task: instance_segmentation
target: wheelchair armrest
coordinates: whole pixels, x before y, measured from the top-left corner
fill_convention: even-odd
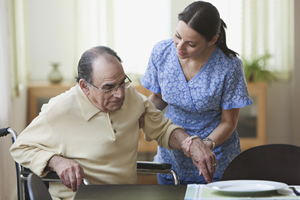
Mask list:
[[[153,169],[164,170],[171,169],[171,167],[172,165],[168,163],[164,163],[152,162],[141,161],[137,161],[137,169]]]
[[[52,182],[61,182],[60,178],[57,174],[56,172],[52,171],[48,173],[45,177],[41,177],[41,178],[43,181]],[[27,178],[32,171],[31,170],[27,168],[23,168],[23,171],[21,173],[24,178],[22,179],[27,179]],[[84,185],[88,185],[90,184],[88,180],[84,178],[83,179],[83,183]]]
[[[137,172],[140,173],[144,173],[148,174],[155,173],[170,174],[173,176],[175,185],[180,185],[180,182],[178,177],[176,173],[176,172],[171,169],[172,165],[168,163],[149,162],[142,161],[137,161]]]
[[[6,135],[10,133],[9,131],[8,133],[8,127],[6,128],[1,128],[0,131],[0,137],[6,136]]]
[[[53,180],[54,181],[60,181],[60,179],[58,175],[57,176],[56,172],[52,171],[48,173],[45,177],[41,177],[41,179],[44,179],[42,180],[47,179],[49,181]],[[32,171],[31,170],[27,168],[23,168],[23,170],[21,172],[22,176],[27,178]]]

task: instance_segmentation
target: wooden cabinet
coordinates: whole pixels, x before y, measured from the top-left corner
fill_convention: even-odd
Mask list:
[[[48,102],[51,98],[60,94],[68,90],[75,85],[76,85],[76,82],[69,82],[65,81],[59,84],[54,84],[44,81],[46,82],[31,82],[28,86],[28,125],[38,114],[43,104]]]
[[[253,104],[247,107],[241,108],[239,118],[237,129],[240,136],[241,145],[242,151],[252,147],[260,145],[266,144],[266,83],[248,83],[248,88],[249,94],[253,102]],[[76,85],[76,81],[65,81],[59,84],[53,84],[46,82],[33,82],[28,85],[28,125],[38,114],[43,104],[48,102],[50,98],[58,95],[68,90],[75,85]],[[145,141],[143,132],[140,130],[140,136],[138,150],[139,152],[150,153],[156,153],[157,145],[155,141],[149,142]],[[146,96],[150,96],[151,92],[138,83],[132,83],[133,87],[140,93]]]
[[[239,122],[238,120],[237,130],[239,134],[240,138],[242,151],[256,146],[266,144],[266,136],[267,132],[266,127],[266,94],[267,84],[263,82],[258,83],[248,83],[248,88],[249,94],[253,102],[253,104],[246,107],[240,109]]]

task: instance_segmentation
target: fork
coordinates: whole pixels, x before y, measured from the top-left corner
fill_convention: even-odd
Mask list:
[[[299,192],[294,188],[296,187],[288,187],[293,190],[293,191],[296,196],[300,196],[300,192]]]

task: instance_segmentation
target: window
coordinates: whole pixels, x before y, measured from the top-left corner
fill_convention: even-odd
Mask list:
[[[121,57],[123,61],[123,65],[125,69],[126,73],[134,73],[143,74],[145,71],[151,51],[155,43],[161,40],[171,38],[170,27],[171,22],[170,15],[170,2],[165,0],[164,1],[158,0],[145,1],[135,0],[115,0],[114,9],[114,19],[115,49]]]
[[[292,32],[293,0],[209,0],[212,4],[216,6],[220,13],[221,17],[227,25],[227,41],[228,47],[239,53],[240,55],[249,60],[254,59],[268,52],[272,56],[268,61],[267,69],[277,73],[278,78],[284,79],[289,78],[292,67]]]
[[[92,46],[99,45],[105,45],[115,50],[122,59],[125,72],[129,74],[143,74],[145,71],[151,51],[155,43],[161,40],[170,38],[171,37],[170,0],[162,0],[143,1],[137,0],[97,0],[92,0],[88,1],[78,1],[76,7],[78,43],[77,60],[84,51]]]
[[[173,17],[174,13],[171,9],[171,0],[154,0],[150,1],[132,0],[91,0],[89,1],[77,0],[77,18],[78,51],[78,55],[76,59],[87,49],[96,45],[106,45],[114,49],[122,59],[125,72],[131,74],[131,73],[144,74],[152,48],[158,41],[172,37],[171,27],[172,21],[177,20],[177,16]],[[232,49],[248,60],[254,59],[268,52],[272,57],[268,61],[268,69],[280,74],[281,78],[286,78],[290,75],[292,67],[292,30],[293,0],[208,0],[219,10],[221,17],[227,25],[227,41],[228,47]]]

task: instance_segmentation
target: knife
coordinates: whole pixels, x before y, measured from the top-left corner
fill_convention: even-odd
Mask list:
[[[288,187],[293,190],[293,191],[296,196],[300,196],[300,192],[299,192],[294,188],[296,187]]]

